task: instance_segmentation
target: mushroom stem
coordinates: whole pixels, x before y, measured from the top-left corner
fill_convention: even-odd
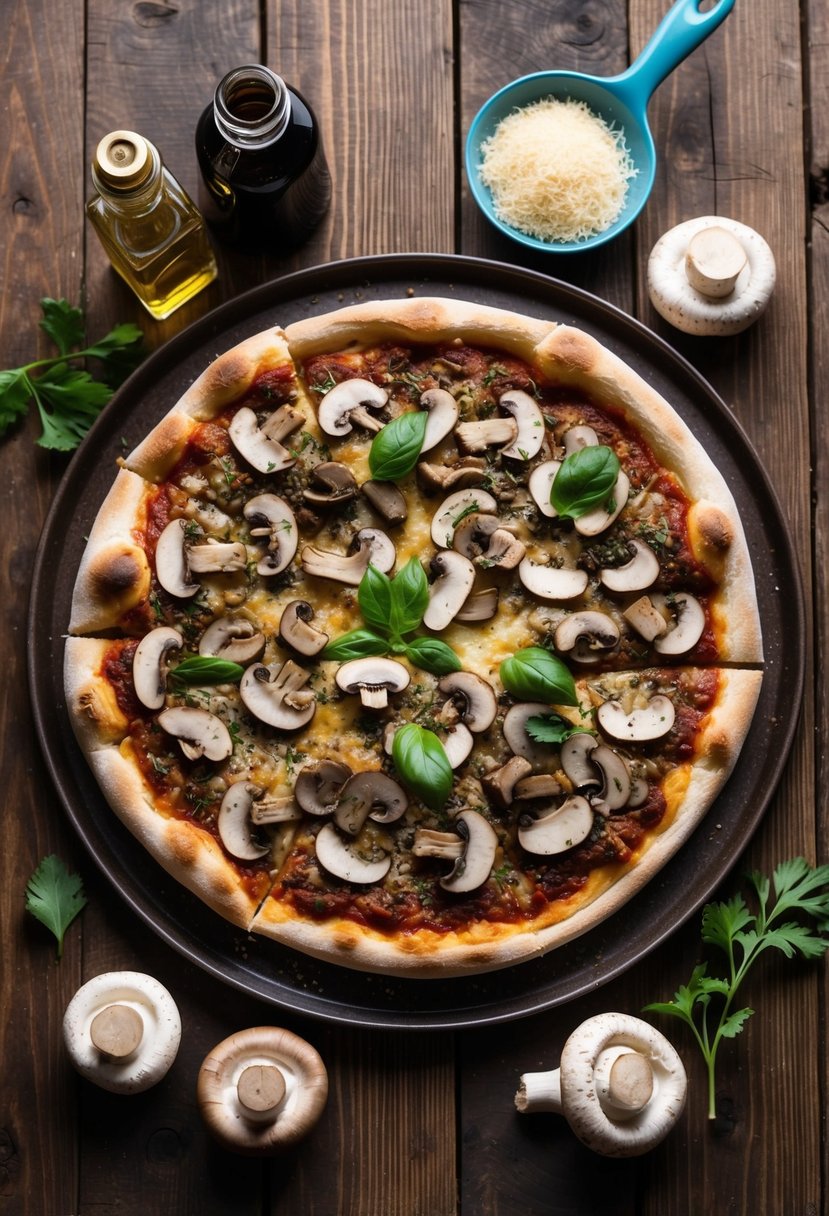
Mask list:
[[[647,1056],[626,1046],[618,1045],[605,1049],[597,1058],[594,1075],[599,1103],[607,1116],[617,1122],[631,1119],[644,1110],[652,1098],[654,1090],[654,1076],[652,1064]]]
[[[256,1063],[246,1067],[239,1077],[236,1088],[237,1096],[244,1117],[254,1123],[269,1123],[274,1121],[278,1110],[284,1099],[287,1089],[285,1077],[276,1065]]]
[[[525,1074],[520,1077],[518,1090],[515,1096],[515,1106],[521,1113],[544,1112],[562,1113],[560,1068],[552,1071]]]
[[[97,1013],[90,1024],[89,1034],[94,1047],[108,1060],[121,1062],[130,1059],[139,1047],[144,1036],[144,1024],[140,1013],[130,1006],[119,1004],[111,1004]]]

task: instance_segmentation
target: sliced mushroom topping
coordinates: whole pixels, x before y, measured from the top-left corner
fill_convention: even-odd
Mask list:
[[[518,839],[523,848],[536,855],[549,856],[564,852],[577,845],[589,836],[593,825],[593,812],[588,800],[578,794],[569,798],[559,806],[553,805],[537,817],[522,819],[518,831]]]
[[[619,643],[620,633],[614,621],[607,614],[596,611],[586,611],[566,615],[555,629],[554,642],[556,649],[561,653],[570,654],[573,659],[584,664],[597,662],[601,656],[599,652],[611,650]]]
[[[481,780],[482,785],[491,803],[501,810],[507,809],[513,802],[518,782],[529,775],[532,769],[530,761],[520,755],[513,755],[507,763],[499,768],[485,775]]]
[[[472,592],[457,614],[455,619],[459,622],[474,622],[491,619],[496,614],[499,598],[499,592],[497,588],[493,587]]]
[[[340,582],[354,586],[358,586],[370,563],[383,573],[391,572],[396,559],[396,550],[390,538],[379,530],[367,528],[357,532],[354,543],[356,551],[348,555],[322,550],[310,545],[304,547],[300,554],[303,571],[307,574]]]
[[[598,740],[591,734],[584,732],[576,732],[568,737],[561,745],[560,756],[561,765],[566,775],[572,783],[575,789],[580,790],[590,787],[600,789],[601,778],[591,761],[592,753],[599,745]]]
[[[525,544],[506,528],[498,528],[491,534],[487,550],[474,559],[482,568],[487,569],[495,566],[503,570],[511,570],[516,568],[524,558],[526,551]]]
[[[363,483],[361,487],[363,493],[373,508],[382,516],[386,523],[392,526],[402,523],[407,518],[408,510],[405,497],[398,487],[391,482],[370,480]]]
[[[618,810],[627,805],[631,794],[631,779],[628,767],[623,757],[605,745],[601,744],[590,753],[590,759],[602,774],[602,783],[597,799],[591,799],[594,808],[602,812]]]
[[[181,648],[183,641],[181,634],[173,627],[161,626],[149,632],[139,643],[134,654],[132,668],[133,684],[136,695],[143,705],[152,710],[160,709],[164,705],[166,689],[166,656],[170,651]]]
[[[334,810],[334,821],[341,830],[352,836],[358,835],[367,818],[383,824],[396,821],[404,814],[408,804],[408,798],[401,786],[383,771],[364,771],[350,777],[340,791]]]
[[[423,617],[423,625],[435,631],[441,631],[449,625],[466,602],[475,580],[475,570],[470,559],[452,550],[441,550],[431,559],[430,568],[436,577],[429,587],[429,601]]]
[[[302,818],[302,812],[293,796],[289,795],[282,795],[274,797],[255,797],[251,810],[251,820],[255,826],[283,823],[297,821]]]
[[[164,710],[158,717],[157,722],[167,733],[176,738],[183,753],[188,759],[196,760],[202,757],[215,761],[223,760],[231,754],[233,747],[231,736],[224,722],[214,714],[200,708],[181,706]]]
[[[381,881],[388,872],[391,864],[390,855],[384,854],[377,858],[364,856],[357,842],[345,840],[333,823],[326,823],[316,836],[316,853],[319,863],[330,873],[344,881],[366,885]]]
[[[236,449],[249,464],[260,473],[269,474],[280,472],[294,465],[297,458],[279,441],[300,427],[304,416],[284,405],[260,427],[255,412],[247,407],[240,408],[233,417],[228,428],[229,435]]]
[[[474,743],[473,735],[462,722],[458,722],[449,728],[446,735],[442,740],[445,753],[450,765],[453,770],[459,768],[465,761],[471,753]]]
[[[161,586],[170,594],[178,598],[190,598],[199,590],[199,583],[192,581],[185,548],[186,530],[189,525],[187,519],[175,518],[168,523],[158,537],[155,553],[156,575]]]
[[[324,433],[331,437],[341,437],[349,433],[354,425],[358,425],[369,431],[376,432],[382,429],[383,424],[368,411],[381,409],[388,401],[388,392],[380,386],[362,378],[353,378],[336,385],[325,395],[318,409],[318,422]]]
[[[548,799],[559,795],[564,792],[561,784],[553,774],[544,773],[531,775],[521,778],[516,784],[514,794],[515,799],[523,801],[544,798]]]
[[[627,593],[645,590],[655,582],[659,574],[659,562],[652,549],[641,541],[633,540],[629,542],[633,553],[631,560],[625,564],[614,568],[601,568],[600,573],[600,580],[608,590],[620,593]]]
[[[254,661],[260,657],[265,647],[265,637],[248,618],[238,617],[220,617],[207,628],[199,643],[199,655],[217,657],[244,665]]]
[[[359,693],[362,703],[365,707],[374,709],[385,708],[388,704],[388,694],[402,692],[410,682],[410,674],[402,664],[395,660],[382,657],[370,657],[351,660],[341,665],[336,674],[335,679],[339,688],[346,693]]]
[[[656,651],[661,654],[673,656],[686,653],[699,642],[705,627],[705,612],[697,599],[687,592],[677,592],[668,597],[661,595],[651,595],[651,600],[656,610],[672,615],[674,621],[673,626],[669,624],[667,633],[655,639],[653,644]]]
[[[429,411],[421,452],[426,452],[438,445],[452,430],[458,421],[459,409],[457,401],[446,389],[434,388],[421,393],[420,402],[421,407]]]
[[[647,706],[627,713],[618,701],[609,701],[602,704],[596,712],[596,718],[603,732],[611,738],[621,742],[646,742],[661,738],[671,730],[675,719],[674,706],[668,697],[660,694],[651,698]]]
[[[642,596],[624,610],[623,616],[636,632],[648,642],[652,642],[667,633],[667,622],[648,596]]]
[[[636,808],[642,805],[647,801],[649,794],[649,783],[645,778],[639,777],[632,781],[631,788],[627,804],[631,808]]]
[[[624,471],[620,471],[608,500],[607,507],[601,506],[589,511],[574,520],[574,527],[577,533],[584,536],[595,536],[606,530],[615,520],[627,504],[630,482]]]
[[[352,775],[352,771],[348,765],[329,759],[325,759],[304,766],[296,778],[294,789],[294,797],[303,811],[316,816],[325,816],[333,813],[342,788]]]
[[[273,494],[263,494],[251,498],[244,507],[244,515],[250,526],[251,537],[258,539],[267,537],[267,550],[257,565],[257,572],[265,578],[282,572],[294,558],[298,544],[298,530],[295,516],[287,501]]]
[[[222,799],[217,818],[217,829],[222,842],[229,853],[240,860],[253,860],[265,856],[270,850],[270,846],[257,841],[252,833],[251,813],[254,797],[262,792],[258,786],[246,781],[239,781],[230,786]]]
[[[556,460],[550,460],[541,463],[534,468],[528,480],[528,488],[531,496],[541,514],[548,518],[555,518],[558,513],[551,501],[552,484],[561,467],[561,462]]]
[[[526,724],[530,718],[549,714],[551,708],[545,703],[520,702],[509,709],[505,716],[502,729],[505,740],[513,753],[524,757],[534,764],[543,764],[550,757],[550,746],[536,742],[527,733]]]
[[[598,446],[599,440],[596,431],[588,425],[576,425],[568,429],[563,437],[565,456],[568,456],[588,446]]]
[[[465,457],[453,465],[440,466],[424,462],[417,463],[417,476],[419,484],[427,492],[445,491],[454,487],[458,489],[480,485],[486,478],[486,462],[483,458],[473,457]]]
[[[206,544],[189,546],[186,550],[186,558],[191,574],[224,573],[232,573],[244,570],[247,564],[247,550],[241,542],[221,542],[209,537]]]
[[[570,568],[564,568],[534,564],[529,557],[525,557],[518,566],[518,575],[525,588],[533,594],[544,600],[564,601],[577,598],[585,592],[588,582],[588,576],[585,570]]]
[[[466,671],[460,671],[444,676],[438,683],[439,690],[452,701],[462,722],[474,733],[485,731],[493,724],[497,711],[497,699],[493,688],[486,680],[474,673]]]
[[[512,418],[492,417],[486,419],[461,423],[455,428],[455,437],[459,450],[465,453],[484,452],[489,447],[502,447],[514,443],[518,435],[518,423]]]
[[[498,507],[496,499],[486,491],[471,488],[457,491],[444,500],[433,517],[430,531],[433,542],[440,548],[452,548],[456,527],[472,514],[496,514]]]
[[[518,428],[516,437],[509,445],[501,450],[501,456],[516,460],[529,461],[537,455],[544,441],[545,431],[544,418],[537,404],[530,395],[521,390],[510,390],[499,398],[499,406],[514,418]]]
[[[496,564],[500,569],[514,569],[522,560],[526,551],[524,544],[513,533],[503,526],[496,515],[473,512],[461,521],[455,529],[452,543],[454,549],[486,569]]]
[[[310,623],[314,617],[314,610],[308,602],[300,599],[289,602],[283,611],[278,630],[280,641],[298,653],[306,657],[318,655],[330,639],[328,634],[316,628]]]
[[[350,468],[341,462],[325,461],[313,467],[309,472],[310,486],[303,491],[303,500],[316,507],[338,505],[354,498],[357,492],[357,482]]]
[[[247,668],[240,681],[240,696],[247,709],[261,721],[278,729],[290,731],[296,730],[310,722],[316,712],[316,700],[313,692],[303,688],[310,676],[309,672],[300,667],[290,659],[281,664],[255,664]]]
[[[481,886],[490,875],[498,846],[498,838],[493,828],[483,816],[476,811],[464,809],[456,819],[457,833],[443,833],[421,828],[416,831],[412,851],[415,856],[445,858],[455,861],[450,873],[439,880],[443,889],[459,894],[471,892]]]

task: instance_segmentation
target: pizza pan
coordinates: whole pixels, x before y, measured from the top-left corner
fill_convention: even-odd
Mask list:
[[[44,529],[36,559],[29,619],[29,672],[34,715],[44,757],[69,818],[97,864],[134,911],[172,947],[222,981],[280,1007],[323,1020],[401,1029],[434,1029],[481,1025],[522,1017],[579,997],[624,971],[681,925],[709,896],[740,855],[768,806],[792,743],[803,686],[805,662],[803,595],[796,560],[778,502],[755,452],[729,410],[700,375],[656,335],[617,309],[581,290],[534,272],[478,259],[448,255],[397,255],[351,260],[309,269],[264,285],[220,307],[154,353],[116,394],[75,456],[59,488]],[[753,559],[766,648],[766,672],[758,708],[735,771],[701,827],[657,876],[614,918],[562,948],[509,969],[471,978],[422,981],[365,975],[308,958],[272,942],[247,935],[222,920],[161,870],[109,810],[75,743],[62,695],[63,642],[76,572],[88,530],[111,483],[117,458],[145,435],[215,355],[259,330],[361,300],[442,294],[584,327],[639,372],[677,408],[724,475],[740,509]]]

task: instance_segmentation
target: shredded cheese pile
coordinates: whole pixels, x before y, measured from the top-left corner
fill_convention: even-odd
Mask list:
[[[481,180],[491,191],[494,209],[500,221],[543,241],[580,241],[606,230],[621,214],[630,180],[637,173],[624,139],[624,132],[610,127],[583,102],[546,98],[509,114],[497,126],[492,136],[482,144]]]

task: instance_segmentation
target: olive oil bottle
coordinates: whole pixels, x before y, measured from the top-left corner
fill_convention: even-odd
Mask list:
[[[285,255],[306,239],[324,216],[331,200],[331,181],[315,117],[304,98],[267,67],[250,64],[230,71],[217,86],[212,104],[203,111],[196,128],[196,151],[202,179],[198,201],[212,229],[220,239],[246,251]]]
[[[97,192],[87,204],[87,213],[115,269],[154,318],[163,320],[216,278],[217,266],[202,217],[185,191],[165,167],[155,146],[134,131],[119,130],[110,133],[99,142],[92,166],[92,178]]]

